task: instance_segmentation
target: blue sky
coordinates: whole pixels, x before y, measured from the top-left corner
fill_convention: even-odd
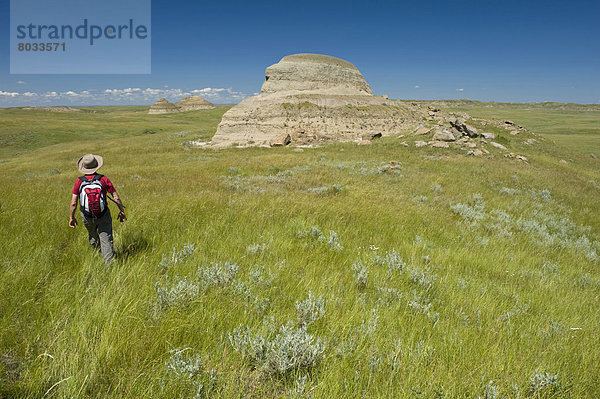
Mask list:
[[[67,104],[72,105],[105,104],[150,104],[162,96],[176,101],[185,95],[199,94],[216,103],[234,103],[259,91],[264,79],[264,69],[286,55],[302,52],[311,52],[332,55],[352,62],[363,74],[375,93],[401,99],[439,99],[466,98],[485,101],[553,101],[587,103],[600,103],[600,1],[437,1],[299,1],[211,2],[174,0],[152,3],[152,74],[143,75],[9,75],[9,0],[1,0],[0,15],[0,106]]]

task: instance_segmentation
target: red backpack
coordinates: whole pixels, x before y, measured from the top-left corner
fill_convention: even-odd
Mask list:
[[[88,217],[101,217],[106,211],[108,209],[106,199],[106,195],[104,191],[100,179],[104,176],[97,174],[90,180],[84,176],[79,177],[81,184],[79,190],[80,204],[80,208],[83,214]]]

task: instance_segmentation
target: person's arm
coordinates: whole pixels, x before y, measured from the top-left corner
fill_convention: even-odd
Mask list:
[[[77,223],[77,221],[75,217],[75,212],[77,207],[78,199],[79,196],[76,194],[72,194],[72,197],[70,205],[70,210],[69,227],[74,228],[76,227]]]
[[[126,221],[127,219],[126,214],[125,216],[124,206],[119,196],[116,191],[113,191],[112,195],[115,202],[119,208],[120,211],[118,217],[121,222]]]

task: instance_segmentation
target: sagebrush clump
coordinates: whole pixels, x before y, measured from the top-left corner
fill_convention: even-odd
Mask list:
[[[229,340],[234,350],[240,353],[243,359],[253,367],[269,374],[286,374],[295,369],[315,367],[322,360],[325,349],[325,341],[320,338],[315,339],[313,335],[308,333],[305,326],[295,327],[291,322],[281,326],[276,334],[268,334],[264,336],[257,332],[252,332],[249,327],[243,326],[234,329],[229,335]]]
[[[310,290],[308,297],[304,300],[300,301],[296,301],[295,305],[298,317],[298,324],[301,326],[308,326],[321,318],[325,313],[325,299],[321,296],[315,297]]]

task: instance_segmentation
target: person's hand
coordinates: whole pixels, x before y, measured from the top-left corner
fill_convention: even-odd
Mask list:
[[[127,218],[124,212],[122,211],[120,211],[118,217],[121,223],[122,222],[123,222],[127,220]]]
[[[76,218],[70,217],[69,222],[69,227],[74,228],[76,228],[77,222]]]

